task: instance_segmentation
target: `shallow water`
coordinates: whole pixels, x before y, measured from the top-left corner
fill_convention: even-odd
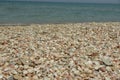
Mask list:
[[[27,24],[32,23],[69,23],[88,22],[120,22],[120,5],[118,4],[100,4],[76,3],[66,3],[48,2],[35,2],[17,1],[0,1],[0,23],[3,24],[19,24],[23,23]]]

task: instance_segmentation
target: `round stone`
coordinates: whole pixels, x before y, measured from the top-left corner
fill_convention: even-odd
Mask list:
[[[33,76],[33,78],[34,80],[38,80],[38,76],[34,75],[36,76]]]
[[[35,72],[33,71],[35,70],[31,69],[26,70],[30,73]]]
[[[25,70],[24,69],[23,74],[27,74],[29,72]]]
[[[108,71],[112,71],[111,67],[106,67],[107,72]]]

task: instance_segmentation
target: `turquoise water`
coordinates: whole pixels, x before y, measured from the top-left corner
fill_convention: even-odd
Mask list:
[[[0,1],[0,24],[4,24],[8,23],[10,24],[27,23],[68,23],[73,22],[71,23],[86,22],[110,22],[108,21],[117,22],[115,21],[120,22],[120,4],[103,4],[79,3],[66,3],[48,2],[34,2],[16,1]]]

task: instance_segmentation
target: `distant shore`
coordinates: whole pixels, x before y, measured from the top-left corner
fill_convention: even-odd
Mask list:
[[[120,64],[119,66],[120,58],[120,22],[106,22],[102,23],[102,22],[98,23],[94,22],[89,22],[87,23],[79,23],[57,24],[29,24],[25,25],[11,24],[0,25],[0,79],[17,80],[49,80],[62,80],[66,79],[71,80],[94,80],[92,79],[99,80],[119,80],[120,78]]]

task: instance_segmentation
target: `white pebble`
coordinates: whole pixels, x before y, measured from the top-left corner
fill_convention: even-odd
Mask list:
[[[24,69],[23,74],[27,74],[29,72],[25,70]]]
[[[24,65],[24,68],[27,69],[30,67],[28,65]]]
[[[105,76],[105,80],[112,80],[110,78],[106,77]]]
[[[31,73],[35,70],[32,69],[28,69],[28,72]]]
[[[73,60],[71,61],[70,61],[69,65],[72,66],[74,66],[75,65]]]
[[[18,65],[15,65],[15,69],[19,68],[18,67]]]
[[[0,79],[4,78],[3,77],[3,75],[0,75]]]

